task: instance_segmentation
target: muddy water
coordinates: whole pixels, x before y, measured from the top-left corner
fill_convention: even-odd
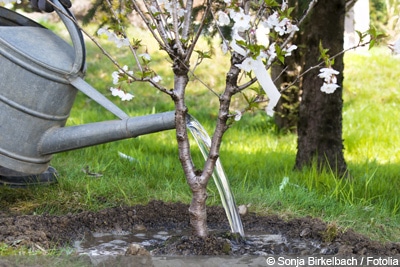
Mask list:
[[[182,257],[152,256],[152,264],[155,266],[163,266],[167,263],[171,266],[189,266],[191,261],[195,262],[207,260],[204,264],[209,264],[217,266],[221,262],[233,264],[244,261],[253,264],[257,262],[265,262],[265,257],[273,255],[328,255],[334,253],[316,241],[308,241],[297,239],[293,239],[289,240],[282,235],[274,234],[268,234],[255,232],[251,232],[246,235],[246,241],[241,243],[236,243],[231,241],[231,254],[237,257]],[[133,243],[138,244],[150,251],[163,245],[169,237],[186,235],[190,232],[178,230],[173,232],[159,231],[140,231],[133,233],[126,232],[96,233],[87,234],[83,240],[75,242],[75,248],[78,255],[88,255],[94,265],[98,265],[117,257],[124,255],[129,245]]]
[[[116,231],[109,233],[86,233],[84,239],[80,241],[75,241],[74,247],[75,247],[77,253],[91,256],[114,255],[124,255],[130,243],[138,244],[150,251],[156,247],[160,246],[165,241],[173,234],[176,235],[182,235],[182,231],[177,231],[170,233],[163,231],[139,231],[135,233],[131,233],[122,231]]]

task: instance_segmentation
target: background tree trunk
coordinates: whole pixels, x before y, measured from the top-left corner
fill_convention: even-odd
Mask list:
[[[332,94],[325,94],[319,90],[324,81],[318,77],[319,72],[319,68],[313,69],[304,75],[302,85],[302,93],[299,111],[298,132],[298,148],[295,166],[298,170],[315,162],[317,163],[318,167],[329,167],[338,175],[342,175],[346,172],[347,168],[343,153],[342,126],[342,107],[343,105],[342,94],[343,72],[344,66],[342,54],[335,59],[334,69],[340,72],[337,77],[339,88]],[[318,64],[318,59],[320,55],[319,48],[319,42],[321,41],[324,48],[329,49],[328,55],[332,56],[343,50],[345,9],[346,0],[331,0],[329,1],[320,1],[313,10],[303,28],[303,44],[306,44],[307,49],[304,70],[308,70],[309,68]]]
[[[285,59],[285,65],[278,64],[271,66],[271,75],[274,82],[281,92],[281,97],[275,108],[274,119],[276,125],[281,132],[289,132],[294,133],[297,131],[298,115],[300,100],[300,96],[301,80],[298,80],[296,83],[292,84],[296,79],[300,73],[302,60],[299,53],[292,53],[292,56]],[[299,43],[295,40],[301,39],[297,35],[294,39],[293,43],[297,45]]]
[[[304,27],[300,24],[300,30],[295,35],[292,40],[292,44],[298,45],[298,49],[292,52],[292,56],[285,58],[285,64],[273,64],[271,68],[271,75],[276,85],[281,91],[281,97],[275,108],[274,119],[279,131],[296,133],[299,115],[300,96],[302,88],[302,78],[298,78],[300,74],[304,71],[305,58],[307,57],[308,49],[304,36]],[[303,16],[309,5],[310,0],[288,0],[289,6],[294,7],[292,14],[293,17],[299,19]]]

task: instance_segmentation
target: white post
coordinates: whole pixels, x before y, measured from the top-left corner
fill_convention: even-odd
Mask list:
[[[344,47],[345,50],[358,44],[359,40],[358,33],[357,35],[356,31],[364,32],[368,30],[370,25],[370,17],[369,0],[357,0],[353,7],[347,12],[345,19],[345,26]]]

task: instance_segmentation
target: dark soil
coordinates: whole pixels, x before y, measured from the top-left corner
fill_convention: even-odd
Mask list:
[[[73,241],[82,239],[87,233],[94,232],[128,231],[133,233],[139,229],[157,230],[190,229],[189,222],[188,206],[180,203],[166,203],[159,201],[154,201],[146,205],[141,205],[130,207],[111,208],[98,212],[84,212],[77,214],[69,214],[61,216],[45,215],[14,215],[8,214],[4,211],[0,211],[0,242],[4,242],[12,246],[19,246],[38,247],[46,249],[71,245]],[[258,232],[283,235],[287,240],[294,239],[316,242],[325,248],[325,253],[331,255],[349,256],[356,255],[372,255],[391,256],[400,254],[400,243],[382,243],[372,240],[349,229],[342,230],[333,224],[327,224],[319,219],[309,217],[293,219],[287,221],[275,216],[260,216],[251,213],[241,216],[245,231]],[[166,241],[164,245],[150,252],[154,255],[236,255],[246,252],[242,249],[233,250],[227,241],[229,236],[221,234],[212,234],[207,240],[190,236],[175,237]],[[208,207],[208,225],[210,229],[217,229],[221,232],[228,233],[229,227],[224,210],[220,207]],[[315,251],[293,251],[304,255],[316,253]],[[280,253],[272,250],[273,254]],[[289,251],[282,250],[282,254]]]

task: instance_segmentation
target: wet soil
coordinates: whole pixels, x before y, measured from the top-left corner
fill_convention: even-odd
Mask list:
[[[189,222],[188,205],[180,203],[166,203],[159,201],[153,201],[148,204],[129,207],[120,207],[107,209],[99,212],[85,212],[60,216],[48,215],[15,215],[0,210],[0,241],[16,247],[23,245],[30,247],[47,249],[57,247],[72,246],[74,241],[83,239],[87,233],[125,231],[131,232],[147,230],[172,231],[178,229],[190,229]],[[287,240],[294,239],[317,243],[319,248],[325,249],[317,251],[298,250],[289,251],[282,247],[275,250],[271,249],[271,255],[290,253],[301,255],[309,255],[317,253],[323,253],[330,255],[350,256],[355,255],[372,255],[391,256],[400,254],[400,243],[383,243],[374,241],[349,229],[343,230],[333,224],[328,224],[316,218],[307,217],[285,220],[277,216],[259,216],[251,212],[241,217],[246,232],[256,232],[282,236]],[[212,231],[212,235],[205,239],[194,237],[189,235],[170,238],[162,245],[149,252],[153,255],[232,255],[249,254],[251,244],[247,243],[234,249],[227,240],[236,239],[229,236],[229,227],[224,210],[220,207],[208,207],[208,227],[218,231]],[[126,254],[138,254],[141,248],[129,247]]]

